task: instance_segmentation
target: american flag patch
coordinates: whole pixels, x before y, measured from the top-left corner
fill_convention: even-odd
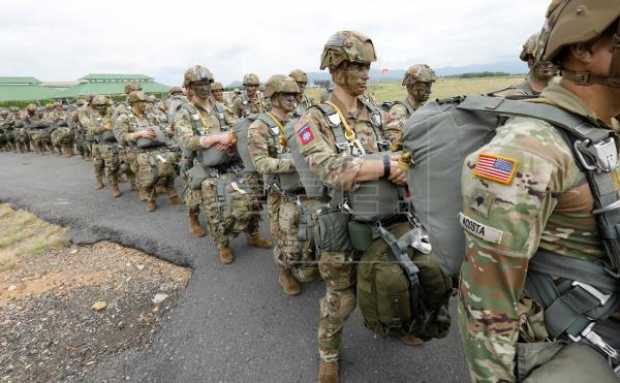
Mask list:
[[[305,125],[298,133],[298,136],[302,144],[305,145],[309,143],[313,140],[314,140],[314,135],[309,125]]]
[[[516,168],[516,161],[512,159],[500,156],[490,154],[486,154],[480,154],[473,173],[477,176],[483,178],[507,185],[512,182]]]

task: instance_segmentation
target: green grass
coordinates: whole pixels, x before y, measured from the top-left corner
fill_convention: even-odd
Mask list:
[[[431,99],[440,98],[438,99],[454,96],[472,94],[480,94],[502,89],[519,82],[523,80],[523,76],[507,76],[505,77],[490,77],[468,78],[441,78],[434,84]],[[405,88],[401,86],[401,82],[392,81],[391,82],[371,83],[369,91],[376,99],[380,103],[386,101],[401,100],[405,98],[406,94]],[[323,89],[312,88],[307,91],[308,95],[316,100],[320,100]]]

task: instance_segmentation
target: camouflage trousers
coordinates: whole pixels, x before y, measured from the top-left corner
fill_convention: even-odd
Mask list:
[[[223,174],[218,177],[209,177],[202,182],[200,193],[200,208],[206,217],[209,236],[218,246],[228,246],[231,238],[242,232],[252,235],[259,229],[253,225],[257,221],[253,207],[252,196],[247,185],[238,183],[237,178],[234,174]],[[195,191],[192,191],[192,197],[196,198]]]
[[[120,167],[120,147],[116,144],[110,144],[102,143],[93,145],[93,163],[96,177],[99,178],[105,175],[107,176],[108,180],[111,184],[118,184],[118,180]]]
[[[261,218],[260,213],[262,210],[266,199],[265,188],[263,178],[259,173],[255,172],[245,173],[243,176],[244,182],[249,187],[252,200],[252,208],[256,214],[252,218],[249,224],[249,232],[253,233],[257,233],[260,225],[260,220]]]
[[[318,334],[319,353],[321,360],[326,362],[337,361],[342,347],[342,335],[344,324],[356,306],[355,281],[355,266],[351,252],[336,252],[322,251],[319,260],[319,269],[320,275],[325,283],[326,291],[320,302],[320,314]]]
[[[147,200],[155,199],[157,193],[170,193],[174,191],[174,180],[176,177],[176,168],[177,157],[176,153],[164,148],[164,149],[157,148],[146,151],[138,152],[134,160],[130,160],[130,167],[132,171],[136,176],[136,186],[141,197]],[[132,157],[131,150],[128,155]]]
[[[23,129],[20,129],[16,130],[14,137],[15,139],[15,143],[17,151],[22,152],[30,152],[31,150],[30,143],[31,145],[30,137],[25,129],[21,128]]]
[[[299,199],[293,195],[288,195],[276,192],[268,192],[267,197],[267,210],[270,223],[271,235],[275,243],[273,254],[276,264],[287,270],[291,271],[295,278],[301,282],[309,282],[315,279],[318,274],[315,255],[314,243],[309,235],[307,241],[299,238],[300,220],[303,208],[307,212],[313,208],[309,200]]]
[[[62,127],[54,130],[51,135],[51,141],[52,145],[59,153],[63,153],[63,149],[66,151],[72,149],[74,144],[74,138],[73,133],[70,128],[66,127]]]
[[[31,142],[34,148],[37,153],[41,153],[49,151],[49,152],[53,152],[53,149],[51,141],[51,137],[49,132],[41,130],[32,130],[30,133]]]

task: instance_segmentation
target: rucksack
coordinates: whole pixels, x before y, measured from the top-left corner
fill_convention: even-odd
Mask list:
[[[393,255],[393,251],[387,241],[378,238],[374,240],[362,257],[357,268],[357,301],[364,319],[365,326],[373,332],[382,336],[395,336],[414,335],[424,340],[435,338],[442,338],[447,335],[451,322],[448,305],[452,289],[449,276],[444,273],[437,258],[431,254],[424,254],[408,246],[407,255],[418,270],[419,281],[412,285],[401,264]],[[400,223],[386,229],[396,238],[401,238],[411,231],[409,223]]]
[[[461,173],[465,157],[489,142],[495,135],[497,127],[502,125],[509,118],[514,116],[531,117],[548,122],[558,129],[569,142],[569,147],[573,147],[570,137],[597,143],[609,138],[610,131],[588,127],[584,119],[551,105],[535,102],[488,96],[464,96],[428,102],[414,113],[407,123],[403,136],[403,147],[411,153],[415,166],[408,171],[408,184],[412,191],[412,201],[416,216],[428,232],[434,252],[441,258],[443,268],[451,275],[458,275],[464,257],[465,247],[465,239],[462,225],[468,224],[462,213]],[[587,126],[583,134],[579,129]]]

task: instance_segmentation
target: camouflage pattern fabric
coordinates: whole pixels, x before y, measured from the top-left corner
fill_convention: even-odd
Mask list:
[[[246,117],[251,114],[256,114],[261,113],[270,109],[270,107],[268,104],[268,100],[264,98],[259,94],[257,93],[255,97],[251,98],[245,92],[240,95],[234,98],[231,105],[231,109],[235,115],[239,118]]]
[[[157,126],[157,122],[154,116],[148,114],[142,115],[137,115],[130,109],[121,113],[113,123],[113,132],[119,144],[125,147],[125,156],[128,161],[130,170],[136,177],[136,186],[141,196],[146,199],[154,199],[158,190],[161,192],[173,192],[173,182],[176,175],[176,171],[177,155],[165,146],[156,148],[140,149],[136,147],[136,142],[132,139],[132,134],[146,129],[152,127]]]
[[[307,110],[315,104],[312,98],[311,98],[305,94],[301,94],[301,99],[298,103],[298,105],[294,112],[292,113],[293,118],[298,118],[302,116]]]
[[[217,174],[206,178],[202,183],[200,190],[192,190],[189,185],[191,181],[188,175],[183,175],[186,184],[184,196],[185,202],[189,209],[194,211],[199,207],[207,218],[207,230],[211,238],[220,246],[227,246],[231,237],[243,231],[254,234],[258,229],[258,220],[249,186],[245,183],[241,182],[235,169],[231,167],[228,171],[220,169]],[[175,128],[175,139],[181,149],[185,152],[194,154],[201,149],[200,140],[202,136],[221,132],[227,129],[227,126],[221,126],[215,108],[211,105],[205,106],[193,103],[193,107],[197,110],[197,115],[193,115],[185,108],[181,108],[177,111],[174,124]],[[233,207],[231,211],[226,212],[217,192],[218,181],[228,180],[238,186],[238,190],[228,188]],[[236,119],[231,115],[225,114],[225,123],[230,126],[236,123]],[[197,118],[199,122],[199,128],[195,130],[192,119]]]
[[[54,130],[51,135],[51,141],[53,146],[60,152],[62,152],[63,148],[69,148],[69,149],[73,148],[74,140],[74,135],[72,130],[68,127],[59,127]]]
[[[278,231],[276,246],[280,251],[276,254],[274,250],[274,256],[276,263],[286,269],[290,270],[296,279],[301,282],[309,282],[313,280],[317,277],[318,273],[316,254],[314,242],[311,239],[304,241],[299,240],[299,228],[301,212],[300,202],[305,210],[310,214],[318,208],[318,201],[302,198],[299,201],[296,196],[282,195],[276,219],[276,224]],[[273,233],[273,224],[270,217],[270,221]]]
[[[321,251],[318,268],[326,287],[326,292],[320,303],[320,315],[318,337],[320,358],[323,362],[337,361],[342,345],[342,331],[344,324],[356,305],[354,277],[355,271],[352,252],[337,252]],[[296,138],[302,154],[309,165],[311,171],[332,189],[350,191],[354,183],[354,178],[362,164],[363,159],[344,152],[339,153],[336,148],[336,141],[328,121],[321,111],[316,108],[312,108],[295,123]],[[358,114],[354,116],[347,115],[347,120],[368,154],[379,151],[377,140],[370,121],[371,112],[360,99],[358,103]],[[329,100],[342,110],[346,110],[343,103],[332,93]]]
[[[120,167],[120,149],[118,144],[112,143],[99,142],[92,145],[94,170],[97,178],[102,178],[105,174],[111,184],[118,184],[119,171]],[[107,112],[104,116],[95,110],[91,110],[91,116],[86,127],[87,132],[94,137],[97,138],[107,130],[112,129],[111,113]]]
[[[424,104],[415,100],[409,96],[400,103],[394,103],[386,114],[384,133],[386,139],[392,144],[394,148],[399,148],[402,144],[402,136],[405,125],[411,114],[408,107],[414,112]]]
[[[593,260],[604,256],[593,213],[593,197],[585,177],[579,170],[570,149],[558,131],[546,122],[527,118],[513,118],[497,130],[497,134],[490,143],[467,157],[464,164],[462,178],[463,203],[464,214],[497,235],[475,235],[466,230],[466,254],[461,272],[459,318],[465,351],[473,382],[516,381],[515,373],[516,359],[523,367],[522,356],[518,351],[523,341],[527,345],[548,341],[542,309],[526,295],[524,287],[529,261],[539,248],[551,251],[562,256]],[[558,84],[552,84],[542,93],[543,101],[580,115],[596,119],[579,98]],[[489,179],[487,172],[476,173],[480,155],[487,158],[501,158],[511,163],[515,177],[502,183]],[[616,168],[614,177],[616,190],[620,190],[620,169]]]

